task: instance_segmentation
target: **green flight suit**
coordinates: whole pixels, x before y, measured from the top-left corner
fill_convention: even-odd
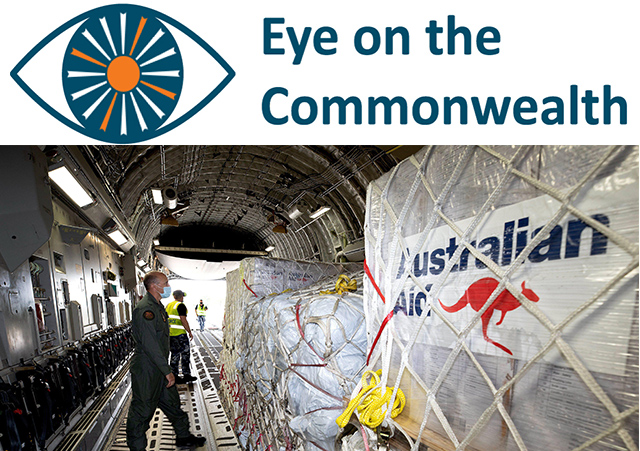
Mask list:
[[[179,395],[175,385],[170,388],[165,387],[168,382],[165,376],[173,371],[168,363],[169,349],[169,325],[166,310],[154,297],[147,293],[141,300],[133,311],[132,318],[132,333],[135,345],[135,349],[130,368],[132,384],[132,397],[127,420],[127,444],[132,451],[144,451],[146,447],[146,432],[156,409],[160,408],[171,422],[178,438],[185,438],[190,435],[188,415],[181,409]]]

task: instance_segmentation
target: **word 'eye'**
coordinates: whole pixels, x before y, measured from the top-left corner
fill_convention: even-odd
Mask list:
[[[131,143],[152,139],[176,127],[194,115],[213,99],[229,82],[235,74],[226,62],[204,41],[181,24],[167,16],[148,8],[132,5],[111,5],[92,10],[71,20],[52,33],[29,52],[11,73],[15,81],[41,106],[56,118],[75,130],[97,140],[115,143]],[[61,71],[54,70],[61,62]]]

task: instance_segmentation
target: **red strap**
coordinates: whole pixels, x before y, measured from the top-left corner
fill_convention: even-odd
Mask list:
[[[366,274],[377,292],[384,303],[386,303],[385,298],[375,281],[372,275],[365,259],[364,262],[364,267]]]
[[[344,401],[343,400],[343,399],[336,396],[323,389],[306,378],[301,374],[291,367],[288,368],[301,379],[319,391],[332,398],[340,402]]]
[[[287,430],[289,429],[287,428],[283,430],[284,436],[284,437],[286,444],[286,451],[290,451],[293,449],[292,444],[289,438]]]
[[[374,340],[371,348],[368,355],[366,363],[368,365],[372,354],[383,331],[389,321],[390,321],[394,314],[395,310],[391,310],[388,315],[384,319],[376,336]],[[366,258],[364,262],[364,267],[366,274],[377,292],[384,303],[386,303],[385,298],[375,281],[366,262]]]
[[[249,287],[244,278],[243,281],[243,282],[246,288],[256,297],[258,297],[256,293]]]
[[[372,354],[381,335],[381,334],[389,321],[390,321],[393,316],[394,312],[394,310],[393,310],[389,312],[389,313],[385,318],[382,323],[376,337],[375,338],[368,356],[367,359],[366,364],[368,365]]]
[[[319,411],[332,410],[344,410],[344,407],[342,406],[335,406],[331,407],[323,407],[317,408],[307,412],[305,412],[301,415],[308,415]]]
[[[311,445],[312,444],[318,448],[322,451],[327,451],[327,450],[319,445],[315,442],[314,441],[310,441]]]

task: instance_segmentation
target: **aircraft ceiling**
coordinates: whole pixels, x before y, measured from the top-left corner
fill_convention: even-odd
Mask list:
[[[135,240],[135,252],[148,262],[152,257],[155,239],[159,239],[161,252],[174,256],[221,261],[243,258],[273,245],[271,256],[292,259],[332,261],[345,246],[362,239],[367,184],[393,168],[399,160],[421,148],[417,146],[239,146],[80,146],[72,150],[76,156],[81,155],[107,191],[116,208],[126,220]],[[178,205],[173,209],[154,203],[151,188],[174,188]],[[321,207],[331,207],[329,211],[314,220],[309,215]],[[293,220],[288,213],[297,208],[302,214]],[[236,250],[236,254],[225,253],[224,250]],[[62,148],[61,155],[71,152]]]

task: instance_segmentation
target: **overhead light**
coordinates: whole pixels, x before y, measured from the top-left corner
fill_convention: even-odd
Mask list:
[[[323,206],[314,212],[310,214],[310,218],[313,219],[315,219],[319,217],[331,209],[331,208],[327,206]]]
[[[93,203],[93,199],[89,195],[67,168],[66,166],[62,166],[49,172],[49,176],[79,207],[83,207],[92,203]]]
[[[155,204],[163,204],[163,202],[162,191],[159,189],[154,189],[150,190],[152,191],[153,200]]]
[[[148,265],[146,266],[145,266],[142,268],[145,273],[147,273],[151,271],[151,269]]]
[[[112,232],[107,235],[118,245],[122,245],[128,241],[126,237],[118,230],[116,230]]]
[[[160,241],[158,239],[154,239],[153,242],[153,243],[155,246],[159,246],[160,245]]]
[[[265,250],[265,252],[270,252],[274,250],[275,248],[275,246],[271,245],[272,246],[268,246]]]
[[[146,264],[146,263],[143,259],[139,259],[141,260],[138,260],[137,265],[141,267],[145,266]]]
[[[292,220],[294,220],[302,215],[302,213],[297,207],[293,207],[288,213],[289,218]]]

